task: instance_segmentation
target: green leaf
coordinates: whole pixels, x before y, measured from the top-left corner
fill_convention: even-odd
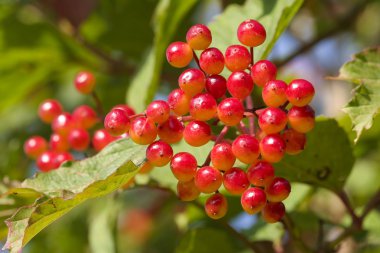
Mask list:
[[[241,22],[247,19],[256,19],[265,27],[267,34],[266,40],[263,44],[256,48],[254,54],[256,60],[263,59],[268,56],[275,43],[282,33],[286,28],[302,4],[304,0],[282,0],[284,1],[268,0],[264,1],[260,0],[247,0],[244,5],[240,6],[236,4],[229,5],[225,11],[220,15],[209,25],[213,35],[213,42],[212,46],[219,48],[223,53],[229,45],[236,44],[240,44],[237,38],[236,33],[238,27]]]
[[[364,129],[372,128],[373,120],[379,112],[380,108],[380,47],[374,48],[368,49],[354,55],[352,60],[346,63],[341,67],[339,76],[335,79],[345,80],[353,83],[357,85],[354,90],[354,95],[352,99],[343,110],[350,116],[354,130],[357,134],[355,142],[358,140]]]
[[[165,57],[165,50],[171,39],[175,33],[178,26],[181,21],[185,16],[198,1],[199,0],[190,0],[186,1],[176,0],[161,0],[156,10],[154,23],[155,39],[153,47],[149,51],[139,71],[131,82],[130,87],[127,93],[127,102],[138,111],[143,111],[148,103],[153,99],[159,83],[163,64]]]
[[[37,174],[35,178],[24,180],[22,187],[32,189],[45,195],[36,200],[34,204],[22,207],[10,218],[6,222],[9,229],[8,238],[4,248],[9,249],[13,252],[19,252],[25,244],[29,242],[37,233],[84,201],[111,193],[124,185],[138,172],[138,166],[142,163],[145,158],[144,146],[135,145],[131,140],[121,139],[111,144],[101,152],[95,156],[81,161],[64,163],[61,168],[48,173]]]
[[[236,240],[233,240],[226,230],[213,228],[204,227],[204,228],[191,229],[184,235],[177,248],[175,253],[191,253],[195,252],[198,253],[221,252],[238,252],[238,248],[236,244]]]
[[[334,119],[328,119],[318,118],[315,128],[311,132],[307,134],[307,143],[304,151],[296,156],[287,156],[280,162],[275,164],[278,174],[292,181],[304,182],[313,185],[327,188],[331,190],[341,190],[353,166],[355,160],[353,155],[353,151],[348,137],[345,131],[338,124]]]

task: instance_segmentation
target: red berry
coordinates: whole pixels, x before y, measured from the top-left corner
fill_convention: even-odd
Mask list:
[[[283,203],[281,202],[274,203],[270,202],[268,202],[265,206],[262,211],[262,218],[268,223],[275,223],[281,220],[282,218],[285,214],[285,207]]]
[[[110,143],[117,139],[117,138],[111,135],[104,129],[100,129],[95,132],[92,139],[92,144],[95,150],[99,152],[101,150]]]
[[[59,115],[63,112],[63,109],[61,105],[57,100],[52,99],[48,99],[44,101],[39,105],[38,114],[41,120],[46,123],[50,123]]]
[[[70,131],[68,138],[69,143],[72,149],[76,150],[77,151],[83,151],[87,149],[90,143],[90,137],[89,133],[86,130],[78,128]]]
[[[264,102],[267,106],[274,107],[278,107],[284,104],[287,100],[286,94],[287,84],[284,82],[280,80],[271,80],[266,83],[262,91],[262,97]]]
[[[142,145],[150,144],[151,143],[156,139],[157,135],[157,129],[153,121],[152,121],[145,117],[140,117],[138,118],[137,118],[132,121],[131,126],[129,130],[129,135],[132,140],[136,143]]]
[[[273,202],[280,202],[286,199],[289,195],[291,191],[291,187],[289,181],[283,178],[279,177],[275,177],[271,183],[267,186],[265,190],[266,192],[268,201]]]
[[[231,45],[226,49],[225,56],[225,64],[228,69],[232,72],[237,71],[242,71],[248,68],[248,67],[251,62],[251,55],[246,47],[239,45]]]
[[[152,164],[148,162],[144,162],[140,167],[139,172],[139,174],[147,174],[152,171],[154,167],[153,166]]]
[[[223,76],[219,75],[211,75],[207,77],[206,82],[206,89],[208,93],[209,93],[216,99],[220,98],[224,96],[227,90],[227,87],[226,80]]]
[[[217,115],[221,122],[228,126],[232,126],[236,125],[242,120],[244,113],[244,107],[242,103],[239,99],[235,98],[227,98],[220,102],[220,103],[217,108]]]
[[[315,113],[313,109],[309,106],[299,107],[293,106],[288,112],[288,120],[292,128],[293,128],[298,132],[302,133],[306,133],[310,131],[314,128],[315,124]]]
[[[126,114],[126,115],[130,117],[130,116],[135,115],[135,113],[134,109],[133,109],[129,106],[125,104],[121,104],[114,106],[111,110],[115,109],[119,109],[124,111]]]
[[[75,127],[75,123],[72,117],[72,115],[66,112],[64,112],[56,117],[53,121],[52,123],[52,127],[53,131],[60,134],[64,136],[67,136],[70,131]]]
[[[263,159],[267,161],[267,162],[274,163],[279,162],[283,157],[285,153],[286,145],[284,141],[279,134],[271,134],[266,136],[261,140],[260,145],[260,151]]]
[[[266,195],[263,189],[252,187],[250,188],[249,188],[245,191],[244,192],[241,197],[241,204],[244,211],[251,215],[257,213],[263,209],[266,203]]]
[[[72,155],[68,152],[57,152],[55,158],[56,169],[57,168],[59,167],[65,162],[74,160]]]
[[[255,47],[260,45],[265,41],[266,37],[266,33],[265,29],[258,21],[250,19],[246,20],[240,24],[237,30],[237,36],[240,42],[245,45],[251,47]]]
[[[248,188],[250,183],[249,182],[246,174],[243,170],[239,168],[233,167],[224,173],[223,178],[223,184],[227,191],[232,194],[236,195],[240,195]]]
[[[258,121],[261,130],[268,134],[278,133],[284,129],[287,123],[287,114],[282,110],[276,107],[267,107],[260,115]]]
[[[47,146],[48,146],[46,141],[43,137],[39,136],[33,136],[31,137],[25,141],[23,148],[26,155],[29,157],[34,159],[41,155],[41,154],[47,150]]]
[[[211,130],[210,126],[206,123],[202,121],[191,121],[185,128],[183,134],[183,136],[185,140],[189,145],[197,147],[206,144],[211,138]]]
[[[162,100],[157,100],[152,102],[147,106],[146,113],[147,118],[158,124],[163,123],[169,118],[170,114],[170,108],[167,102]]]
[[[216,193],[212,195],[206,200],[205,207],[205,211],[208,216],[213,219],[219,219],[225,216],[227,212],[228,207],[228,203],[226,198],[222,194],[218,193]]]
[[[255,164],[250,166],[247,171],[247,175],[249,182],[255,186],[262,187],[264,187],[271,183],[275,175],[275,172],[273,166],[269,163],[264,161],[260,161]]]
[[[210,156],[213,167],[214,167],[222,171],[226,171],[230,169],[234,164],[236,160],[236,159],[232,151],[232,148],[230,144],[226,143],[219,143],[214,146],[211,151]]]
[[[314,96],[315,92],[314,88],[312,84],[306,80],[302,79],[298,79],[294,80],[289,84],[287,88],[286,93],[287,98],[292,105],[300,107],[308,105],[310,103]]]
[[[55,151],[59,151],[61,152],[66,151],[70,149],[70,144],[69,144],[67,136],[63,136],[63,135],[57,133],[53,133],[50,137],[49,145],[51,150]]]
[[[167,143],[161,140],[159,140],[152,143],[147,147],[146,152],[146,157],[150,164],[154,166],[160,167],[164,166],[169,163],[173,155],[173,150],[171,146]]]
[[[91,93],[93,91],[95,84],[95,79],[92,73],[90,72],[84,71],[79,73],[78,73],[75,78],[74,83],[76,88],[80,93],[87,94]]]
[[[180,152],[173,156],[171,160],[170,167],[173,174],[179,181],[184,181],[182,182],[190,181],[194,178],[197,168],[197,161],[195,157],[189,153],[185,152]]]
[[[190,113],[194,120],[206,121],[211,119],[216,115],[217,109],[217,103],[213,96],[207,93],[202,93],[204,94],[199,94],[193,97],[190,102]]]
[[[74,120],[76,125],[81,128],[89,129],[93,127],[99,120],[99,119],[96,112],[89,106],[85,105],[81,105],[74,110],[72,114]]]
[[[259,155],[259,143],[256,138],[246,134],[244,134],[239,136],[233,141],[232,146],[232,151],[236,158],[242,162],[248,164],[254,163],[257,159]]]
[[[112,109],[106,116],[104,120],[104,128],[112,135],[116,136],[121,135],[128,131],[130,127],[130,120],[128,116],[123,109]]]
[[[57,165],[56,159],[57,153],[53,151],[45,151],[38,157],[36,162],[37,166],[41,171],[46,172],[55,169],[59,167],[59,165]]]
[[[200,66],[203,71],[210,75],[215,74],[219,74],[223,71],[224,67],[224,57],[222,53],[219,49],[215,48],[208,48],[201,53],[199,61]]]
[[[190,63],[193,58],[193,52],[191,48],[187,43],[181,42],[172,42],[168,47],[166,51],[166,58],[170,65],[177,68],[181,68],[186,66]]]
[[[192,49],[197,50],[203,50],[208,48],[212,41],[212,37],[211,32],[208,27],[202,24],[196,24],[191,27],[188,31],[186,35],[186,40]]]
[[[179,198],[183,201],[192,201],[198,198],[200,194],[200,192],[196,186],[194,181],[192,178],[192,180],[184,182],[180,181],[178,181],[177,186],[177,193]]]
[[[183,90],[179,89],[174,89],[169,95],[167,101],[171,110],[177,115],[179,115],[179,116],[187,114],[189,111],[190,101],[190,97],[185,94]]]
[[[277,72],[277,68],[276,67],[273,63],[268,60],[261,60],[257,62],[251,67],[251,75],[253,82],[257,85],[263,88],[266,84],[268,82],[276,79]]]
[[[253,85],[252,79],[249,74],[243,71],[237,71],[232,73],[231,74],[227,81],[227,88],[230,94],[234,97],[239,99],[243,99],[247,97],[252,92],[254,84]]]
[[[201,70],[193,68],[191,68],[186,70],[179,76],[178,81],[179,86],[185,93],[186,94],[191,97],[197,94],[202,92],[205,87],[206,82],[206,78],[204,74]]]
[[[197,171],[195,175],[195,184],[200,191],[204,193],[210,193],[214,192],[218,190],[222,183],[223,179],[222,175],[220,171],[210,166],[207,166],[203,167],[198,170]]]
[[[168,120],[157,127],[158,133],[159,138],[164,141],[170,144],[179,142],[182,138],[183,137],[184,125],[174,116],[169,116]]]
[[[298,132],[293,129],[289,129],[285,130],[282,136],[286,144],[286,153],[293,155],[299,154],[304,149],[306,142],[306,135]]]

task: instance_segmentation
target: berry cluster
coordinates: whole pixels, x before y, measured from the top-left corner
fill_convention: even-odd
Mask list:
[[[294,156],[303,150],[306,140],[305,134],[314,127],[314,110],[308,105],[314,96],[314,89],[311,83],[302,79],[297,79],[287,84],[283,81],[276,79],[277,71],[276,66],[268,60],[253,61],[253,49],[264,42],[266,35],[264,27],[256,20],[246,20],[237,28],[237,36],[242,45],[232,45],[227,48],[224,55],[219,49],[210,46],[212,39],[211,31],[204,25],[194,25],[187,31],[186,42],[174,42],[167,47],[166,55],[168,62],[173,66],[179,68],[188,66],[194,59],[198,67],[185,69],[178,79],[179,88],[172,91],[169,95],[167,101],[157,100],[150,103],[144,113],[129,116],[120,108],[114,108],[105,116],[104,127],[109,133],[116,136],[127,132],[130,137],[135,143],[148,146],[146,150],[147,166],[161,167],[170,164],[171,171],[178,180],[177,190],[179,198],[184,201],[196,200],[201,193],[211,194],[205,204],[205,211],[212,219],[219,219],[227,213],[227,198],[218,191],[222,185],[229,194],[240,195],[242,208],[251,215],[261,211],[263,219],[270,223],[279,221],[285,213],[285,205],[281,202],[287,198],[291,190],[290,184],[286,179],[275,176],[275,170],[272,164],[280,161],[286,153]],[[212,140],[215,144],[204,163],[199,164],[196,158],[188,152],[173,153],[171,144],[178,143],[182,138],[190,145],[196,147],[202,146]],[[262,89],[262,97],[266,107],[254,109],[251,94],[255,85]],[[234,129],[239,133],[234,140],[225,138],[227,132]],[[225,66],[231,73],[227,79],[220,75]],[[216,135],[214,130],[218,124],[224,128]],[[235,166],[237,160],[246,165],[240,167]],[[199,57],[195,50],[202,50]]]
[[[64,162],[74,160],[74,155],[68,151],[83,152],[87,151],[91,148],[98,152],[111,142],[118,138],[113,136],[104,129],[100,129],[97,125],[102,120],[97,112],[91,107],[87,105],[81,105],[75,108],[72,113],[65,112],[60,102],[54,99],[47,99],[40,104],[38,111],[39,118],[45,123],[50,124],[53,132],[50,137],[49,141],[45,140],[42,136],[33,136],[26,140],[24,144],[24,152],[31,158],[36,160],[37,167],[44,172],[56,169]],[[95,77],[89,72],[80,72],[74,80],[74,84],[78,92],[85,94],[94,94],[93,91],[95,84]],[[131,116],[136,113],[126,105],[118,105],[117,108],[122,108]]]

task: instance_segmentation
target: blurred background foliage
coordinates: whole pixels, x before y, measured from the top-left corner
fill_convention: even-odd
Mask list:
[[[36,111],[39,103],[46,98],[58,98],[68,111],[83,103],[94,104],[89,98],[76,93],[72,84],[73,77],[80,70],[89,70],[95,73],[97,80],[97,91],[107,110],[117,103],[129,102],[141,111],[141,105],[154,97],[165,97],[171,89],[177,85],[176,79],[181,70],[171,68],[164,60],[165,47],[173,40],[183,40],[188,27],[196,23],[208,23],[232,4],[244,4],[243,0],[210,0],[200,1],[142,0],[138,1],[128,0],[0,0],[0,176],[1,180],[0,193],[33,173],[34,165],[23,155],[22,144],[29,135],[39,134],[49,138],[50,129],[38,120]],[[257,242],[257,247],[261,247],[269,252],[296,252],[288,238],[284,238],[281,224],[268,226],[242,214],[239,205],[231,205],[227,222],[216,223],[209,221],[197,207],[180,203],[172,193],[167,191],[139,188],[88,202],[50,226],[30,242],[24,252],[218,252],[250,252],[238,241],[232,240],[228,232],[228,224]],[[310,80],[315,84],[317,91],[313,104],[319,114],[336,117],[353,142],[355,135],[351,130],[351,121],[340,109],[349,101],[352,86],[344,82],[324,79],[328,76],[337,76],[339,68],[355,52],[380,44],[380,0],[305,0],[293,21],[277,42],[269,58],[279,65],[281,78],[288,80],[296,76]],[[319,225],[326,228],[326,238],[334,237],[340,230],[330,224],[348,223],[344,207],[336,196],[329,192],[295,182],[291,197],[286,204],[307,243],[314,245]],[[345,186],[356,208],[360,209],[379,188],[380,172],[380,120],[376,119],[373,127],[365,132],[354,148],[354,153],[357,158],[354,168]],[[380,214],[378,210],[370,214],[365,224],[365,233],[345,240],[339,252],[380,252]],[[5,208],[0,208],[0,222],[11,214]],[[0,239],[4,240],[7,232],[5,226],[0,224]],[[187,251],[191,240],[198,242],[192,245],[194,251]],[[280,245],[285,245],[285,251],[279,251]],[[231,196],[231,203],[240,201]],[[0,205],[9,204],[5,198]],[[142,96],[141,91],[148,95]]]

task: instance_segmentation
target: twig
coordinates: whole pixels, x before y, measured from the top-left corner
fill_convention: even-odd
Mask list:
[[[99,97],[96,92],[97,91],[93,91],[91,94],[91,95],[94,100],[96,105],[96,109],[99,115],[102,117],[104,116],[104,111],[102,103]]]
[[[313,252],[303,241],[300,236],[300,233],[294,225],[294,223],[289,215],[287,214],[286,213],[282,220],[284,227],[289,233],[289,234],[293,241],[295,246],[302,252],[305,253],[313,253]]]
[[[221,142],[228,131],[229,130],[229,126],[225,126],[221,131],[217,137],[216,137],[215,141],[214,146]],[[210,151],[204,162],[200,167],[208,166],[210,164],[211,160],[211,151]]]
[[[337,196],[341,199],[342,203],[345,205],[346,209],[351,217],[353,227],[360,229],[362,228],[362,220],[355,212],[345,191],[344,190],[340,190],[342,191],[336,192]]]
[[[360,219],[364,220],[365,217],[375,208],[380,205],[380,190],[378,190],[369,201],[364,208],[364,209],[361,215],[360,214]]]

